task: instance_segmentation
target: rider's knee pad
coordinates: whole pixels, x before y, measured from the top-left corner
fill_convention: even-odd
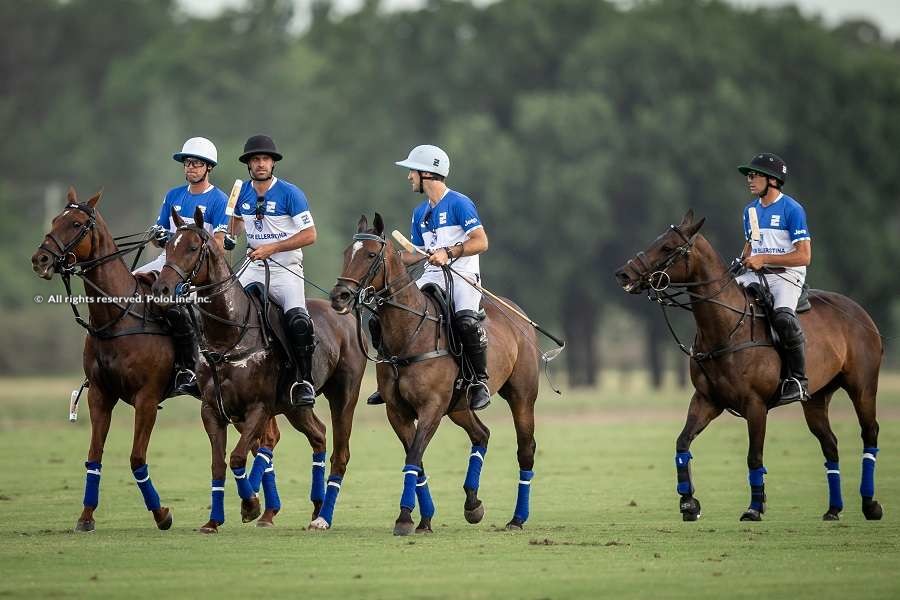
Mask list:
[[[784,307],[780,307],[774,310],[773,322],[773,326],[781,339],[782,344],[787,348],[792,349],[804,343],[804,334],[799,319],[791,308]]]
[[[456,328],[461,334],[465,335],[477,330],[479,320],[478,315],[475,311],[467,310],[462,310],[455,313],[454,318],[454,324]]]
[[[301,307],[297,307],[289,310],[285,314],[285,319],[288,329],[292,335],[299,336],[307,336],[311,337],[313,334],[313,323],[309,315],[305,309]]]

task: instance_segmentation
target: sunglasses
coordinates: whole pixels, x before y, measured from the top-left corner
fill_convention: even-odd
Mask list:
[[[183,161],[183,165],[187,168],[200,168],[206,165],[205,161],[192,159],[187,159]]]
[[[255,218],[257,221],[261,221],[265,213],[265,206],[266,202],[264,196],[258,196],[256,201],[255,210]]]

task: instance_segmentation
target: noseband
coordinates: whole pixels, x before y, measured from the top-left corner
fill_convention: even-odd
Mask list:
[[[204,261],[208,258],[209,248],[208,244],[211,238],[208,232],[203,228],[191,225],[182,225],[175,231],[191,231],[196,232],[201,239],[202,243],[200,251],[200,255],[190,273],[187,273],[176,264],[168,259],[162,268],[168,267],[178,275],[182,282],[189,285],[193,283],[193,279],[202,267]]]
[[[628,265],[636,272],[639,277],[638,281],[644,283],[654,291],[660,292],[668,288],[671,282],[667,269],[673,265],[677,260],[688,257],[696,238],[696,234],[689,239],[676,225],[670,225],[670,229],[678,234],[684,242],[670,252],[667,256],[653,265],[648,261],[644,252],[640,252],[632,259],[628,261]]]
[[[337,278],[337,288],[342,288],[351,294],[355,303],[362,305],[370,303],[375,296],[379,296],[388,290],[390,284],[386,280],[384,287],[380,290],[375,290],[371,283],[381,269],[386,272],[386,260],[385,256],[386,244],[386,239],[378,235],[366,233],[357,233],[352,238],[354,242],[375,241],[380,243],[380,249],[378,253],[372,260],[366,273],[360,281],[343,275]],[[347,282],[355,287],[347,284],[341,282]]]

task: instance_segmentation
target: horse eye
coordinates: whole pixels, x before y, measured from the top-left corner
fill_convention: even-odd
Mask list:
[[[198,249],[199,251],[199,246],[190,246],[190,251],[192,252],[196,252]]]
[[[369,252],[368,255],[368,257],[373,259],[378,255],[374,252]]]
[[[76,229],[81,227],[81,223],[79,222],[74,222],[73,224],[73,228],[77,228]]]

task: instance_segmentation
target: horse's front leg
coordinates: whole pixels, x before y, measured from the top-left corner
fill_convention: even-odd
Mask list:
[[[135,413],[133,445],[130,462],[133,475],[143,497],[147,510],[151,511],[157,526],[161,530],[167,530],[171,527],[173,519],[169,508],[161,506],[160,499],[150,477],[149,468],[146,462],[146,454],[153,428],[156,420],[161,393],[155,389],[148,390],[144,388],[138,393],[135,399]]]
[[[280,432],[274,415],[267,420],[262,436],[253,445],[251,449],[255,455],[249,478],[253,491],[258,493],[261,487],[264,493],[265,507],[262,515],[257,521],[257,527],[274,527],[274,518],[281,508],[280,498],[277,490],[274,461],[274,453],[275,447],[280,440]]]
[[[260,437],[270,416],[263,403],[258,402],[247,408],[241,430],[241,435],[229,458],[229,464],[237,485],[239,495],[242,501],[241,506],[242,522],[246,523],[255,520],[261,513],[259,498],[252,488],[246,469],[247,458],[251,447]]]
[[[466,475],[463,486],[466,497],[464,504],[464,516],[467,522],[474,524],[481,522],[485,512],[484,504],[478,497],[478,490],[480,486],[480,478],[490,435],[490,431],[478,417],[475,413],[466,406],[462,410],[454,411],[447,413],[451,420],[465,430],[469,436],[472,445]]]
[[[406,536],[417,530],[413,525],[412,512],[416,505],[418,483],[423,482],[427,483],[422,464],[423,455],[428,444],[436,431],[444,412],[445,405],[441,403],[439,397],[433,397],[424,403],[418,414],[418,420],[412,442],[406,453],[406,463],[403,469],[404,477],[404,484],[400,502],[400,512],[393,531],[394,535]],[[432,514],[428,514],[428,527],[430,531],[430,520],[435,510],[428,494],[428,506],[423,502],[421,511],[424,523],[427,509]]]
[[[749,402],[745,415],[747,422],[749,438],[749,446],[747,458],[749,484],[751,489],[751,500],[749,508],[740,517],[740,521],[761,521],[765,508],[766,499],[764,485],[764,477],[766,470],[763,464],[763,452],[767,415],[767,410],[762,400],[755,402]]]
[[[211,490],[211,507],[209,521],[198,529],[199,533],[217,533],[218,527],[225,523],[224,502],[224,494],[226,474],[226,464],[225,459],[227,435],[227,423],[220,415],[217,409],[207,402],[203,402],[201,406],[201,416],[204,428],[210,440],[211,454],[211,473],[212,477]]]
[[[94,512],[99,504],[99,490],[102,466],[101,462],[106,439],[110,428],[112,411],[116,400],[107,398],[100,389],[100,385],[95,382],[88,388],[88,397],[91,425],[91,440],[87,458],[85,464],[86,472],[85,489],[83,501],[83,509],[74,529],[77,532],[90,532],[95,530]]]
[[[680,511],[684,521],[696,521],[701,515],[701,506],[699,502],[694,496],[694,487],[691,475],[690,462],[692,455],[690,451],[691,443],[705,428],[712,420],[721,414],[722,409],[713,404],[705,395],[696,391],[692,397],[684,427],[676,441],[676,450],[675,461],[677,476],[677,491],[680,496]]]

